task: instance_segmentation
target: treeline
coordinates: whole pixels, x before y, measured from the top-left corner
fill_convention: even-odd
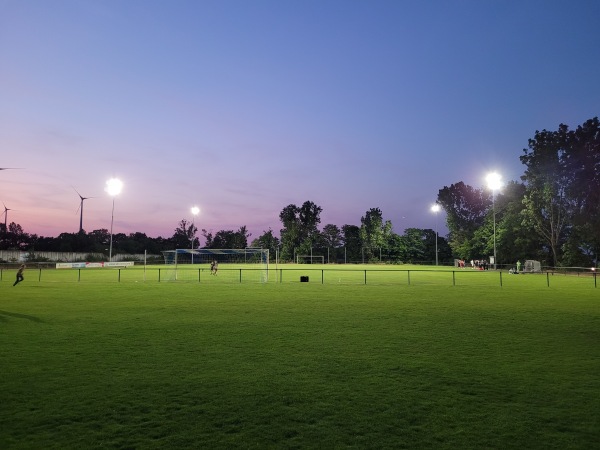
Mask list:
[[[513,263],[518,260],[537,259],[550,266],[596,266],[598,250],[600,246],[600,123],[596,116],[573,130],[562,123],[556,131],[536,131],[520,159],[526,167],[520,181],[511,181],[493,197],[494,193],[487,189],[478,189],[460,182],[439,190],[438,202],[446,212],[450,246],[456,258],[469,259],[478,254],[493,255],[494,223],[498,263]]]
[[[205,244],[201,248],[234,248],[259,247],[269,249],[271,259],[277,258],[281,261],[295,261],[298,255],[332,255],[330,261],[365,262],[375,261],[431,263],[435,261],[436,235],[433,230],[412,228],[406,230],[404,235],[400,236],[392,232],[391,221],[384,221],[381,210],[373,207],[361,219],[361,226],[327,224],[319,231],[321,207],[308,200],[302,206],[289,205],[279,214],[283,227],[280,231],[281,238],[276,237],[271,229],[252,241],[245,225],[236,230],[220,230],[214,234],[204,229],[200,230]],[[109,254],[110,232],[105,229],[95,230],[91,232],[63,233],[56,237],[40,237],[24,232],[20,225],[11,222],[6,233],[1,223],[3,237],[1,247],[7,250],[72,252],[97,253]],[[138,254],[145,253],[159,255],[161,251],[179,248],[198,248],[200,243],[196,226],[184,219],[180,221],[170,238],[152,238],[141,232],[127,234],[121,233],[113,234],[113,253]],[[452,253],[445,238],[436,239],[440,263],[451,263]]]
[[[394,262],[435,262],[437,245],[439,263],[450,263],[455,259],[485,259],[494,254],[494,241],[497,249],[497,265],[511,265],[518,260],[535,259],[552,266],[595,266],[600,245],[600,122],[596,116],[574,130],[563,124],[555,131],[537,131],[520,158],[526,169],[519,181],[510,181],[497,192],[470,186],[461,181],[438,190],[437,202],[446,212],[447,237],[437,237],[432,229],[409,228],[401,235],[394,233],[392,223],[384,218],[380,208],[370,208],[360,220],[360,225],[320,225],[322,208],[309,200],[298,206],[290,203],[278,214],[282,225],[278,237],[269,229],[252,241],[245,225],[236,230],[221,230],[213,234],[203,228],[204,248],[244,248],[249,246],[268,248],[273,259],[277,255],[281,261],[294,261],[298,255],[324,255],[324,249],[343,249],[345,262],[387,261]],[[1,241],[0,248],[9,250],[107,253],[111,234],[105,229],[76,233],[63,233],[53,238],[27,234],[18,224],[12,223],[7,228],[0,223]],[[127,234],[119,233],[113,235],[113,253],[139,254],[146,251],[152,255],[176,248],[197,248],[199,244],[196,226],[182,219],[169,238],[152,238],[141,232]],[[340,260],[338,251],[334,260]]]

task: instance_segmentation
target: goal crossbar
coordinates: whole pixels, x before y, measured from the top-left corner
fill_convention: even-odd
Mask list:
[[[206,264],[214,261],[220,264],[238,264],[252,266],[260,269],[260,277],[261,281],[268,281],[269,250],[255,247],[250,247],[241,249],[210,249],[206,248],[196,249],[178,249],[161,251],[165,261],[165,265],[169,265],[174,268],[173,279],[178,280],[178,275],[177,268],[179,265],[186,266],[197,264]]]

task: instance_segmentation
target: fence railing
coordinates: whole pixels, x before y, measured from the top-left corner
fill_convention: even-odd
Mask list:
[[[298,283],[323,284],[370,285],[441,286],[555,287],[576,286],[597,287],[597,273],[593,271],[575,273],[551,271],[528,274],[512,274],[506,271],[478,271],[466,269],[439,269],[353,268],[269,268],[268,270],[259,268],[220,268],[217,274],[213,275],[208,268],[180,267],[150,267],[136,266],[127,268],[76,269],[28,268],[25,272],[25,284],[34,282],[45,283],[146,283],[191,282],[203,284],[251,283],[286,284]],[[0,268],[0,283],[12,283],[15,279],[17,268]]]

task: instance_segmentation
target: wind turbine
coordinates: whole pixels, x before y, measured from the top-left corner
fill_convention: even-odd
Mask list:
[[[8,231],[7,224],[7,214],[9,210],[13,210],[12,209],[5,207],[7,206],[3,203],[4,208],[5,222],[4,220],[5,229],[5,233],[9,232]]]
[[[82,223],[83,219],[83,208],[84,200],[94,198],[96,197],[83,197],[73,186],[73,188],[80,198],[81,201],[79,206],[78,211],[80,211],[80,219],[79,232],[83,231]]]

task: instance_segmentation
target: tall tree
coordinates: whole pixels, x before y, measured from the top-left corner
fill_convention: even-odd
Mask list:
[[[342,242],[345,248],[345,260],[349,262],[359,262],[361,259],[361,247],[362,247],[360,234],[360,230],[359,226],[346,224],[342,226]]]
[[[481,189],[477,189],[461,181],[439,190],[437,202],[444,208],[446,215],[446,221],[449,231],[449,243],[455,255],[460,258],[469,258],[473,254],[472,241],[476,231],[484,224],[486,216],[492,205],[490,193]]]
[[[583,259],[578,262],[579,256],[572,262],[566,262],[570,265],[577,265],[584,264],[589,259],[589,255],[596,255],[600,247],[600,120],[596,117],[587,121],[573,130],[569,130],[566,135],[566,153],[565,164],[566,168],[571,174],[571,182],[568,189],[568,194],[574,201],[574,209],[573,224],[576,229],[570,237],[569,248],[569,255],[574,255],[579,247]]]
[[[360,235],[364,251],[365,260],[369,261],[378,258],[381,251],[387,244],[392,233],[392,225],[390,220],[384,222],[382,212],[379,208],[371,208],[366,212],[365,216],[361,217],[361,222]]]
[[[520,160],[527,167],[525,173],[521,178],[526,184],[526,192],[523,200],[525,207],[523,214],[525,224],[530,227],[545,240],[551,251],[552,262],[554,266],[559,265],[562,254],[561,246],[565,243],[571,223],[570,219],[576,212],[576,205],[574,199],[568,195],[570,186],[574,182],[572,178],[575,173],[568,168],[568,125],[560,124],[558,131],[536,131],[533,139],[529,139],[528,149],[524,149]]]
[[[332,248],[336,248],[341,246],[343,238],[342,232],[338,226],[333,224],[326,224],[321,231],[321,235],[322,241],[325,247]]]
[[[174,246],[178,249],[187,249],[191,248],[192,242],[193,237],[195,232],[192,224],[185,219],[182,219],[175,230],[173,235],[171,239]]]
[[[283,226],[280,232],[282,248],[282,259],[293,260],[296,252],[301,253],[309,253],[319,236],[318,224],[320,223],[320,215],[322,208],[310,201],[305,201],[301,207],[291,204],[287,206],[281,211],[279,216]]]

